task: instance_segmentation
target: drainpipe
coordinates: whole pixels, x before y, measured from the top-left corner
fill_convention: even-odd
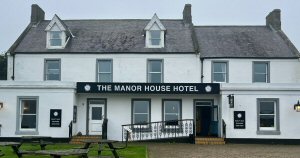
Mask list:
[[[203,70],[203,66],[204,58],[200,58],[201,62],[201,83],[203,83],[203,77],[204,79]]]
[[[15,78],[15,54],[12,54],[13,60],[13,73],[11,77],[12,80],[16,79]]]

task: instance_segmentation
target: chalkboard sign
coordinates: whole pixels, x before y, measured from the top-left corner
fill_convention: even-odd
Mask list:
[[[245,127],[245,111],[234,111],[234,129],[245,129],[246,125]]]
[[[60,109],[50,109],[50,127],[61,127],[61,116],[62,110]]]

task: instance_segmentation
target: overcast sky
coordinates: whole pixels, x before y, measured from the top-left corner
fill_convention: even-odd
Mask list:
[[[300,49],[300,0],[0,0],[0,15],[1,19],[0,32],[0,53],[9,49],[9,48],[29,23],[30,21],[31,4],[38,4],[46,13],[46,19],[52,19],[53,15],[57,14],[62,20],[67,19],[150,19],[155,12],[160,19],[181,19],[184,4],[188,3],[192,4],[192,9],[193,23],[196,25],[265,25],[265,16],[274,9],[281,9],[282,21],[282,29],[288,36],[298,49]]]

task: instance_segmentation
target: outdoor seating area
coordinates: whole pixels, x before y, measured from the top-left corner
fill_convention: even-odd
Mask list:
[[[76,145],[60,143],[58,144],[54,144],[49,137],[23,137],[20,142],[0,142],[0,157],[6,158],[7,157],[16,157],[20,158],[25,157],[43,157],[45,156],[54,158],[58,158],[66,156],[73,156],[85,158],[92,157],[111,157],[115,158],[124,157],[135,157],[136,156],[125,156],[127,151],[120,151],[123,150],[127,150],[127,142],[122,143],[115,140],[84,140],[82,145]],[[141,149],[136,150],[134,146],[128,153],[133,154],[140,150],[146,150],[145,147],[137,147]],[[136,157],[143,157],[145,156],[146,151],[144,151],[143,154],[136,154],[137,156]],[[122,154],[119,153],[122,152]]]

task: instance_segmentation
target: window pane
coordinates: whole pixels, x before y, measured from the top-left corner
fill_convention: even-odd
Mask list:
[[[102,120],[102,107],[92,107],[92,120]]]
[[[165,108],[165,113],[175,113],[179,114],[179,110],[180,102],[178,101],[166,101],[164,102]]]
[[[274,114],[275,110],[274,109],[274,102],[260,102],[260,114]]]
[[[60,80],[60,75],[58,74],[48,74],[46,80]]]
[[[101,72],[112,72],[111,67],[111,61],[107,60],[108,61],[98,61],[98,65],[99,67],[98,71]]]
[[[99,82],[112,82],[112,74],[110,73],[100,73],[98,77]]]
[[[226,63],[214,63],[213,68],[214,68],[213,72],[221,72],[225,73],[226,71]]]
[[[275,123],[274,119],[274,115],[260,115],[260,127],[274,127],[274,121]]]
[[[162,70],[162,61],[160,60],[154,60],[156,61],[152,60],[154,61],[149,61],[149,72],[161,72]]]
[[[148,123],[148,114],[134,114],[134,123]]]
[[[226,82],[226,74],[224,73],[214,73],[214,82]]]
[[[149,113],[149,101],[134,101],[134,113]]]
[[[154,74],[150,73],[149,76],[149,82],[152,83],[161,83],[162,82],[161,78],[161,74],[159,73],[152,73]]]
[[[36,115],[24,115],[22,116],[21,117],[21,128],[25,128],[25,129],[27,128],[32,128],[30,129],[35,128],[36,128]]]
[[[165,121],[176,120],[180,119],[178,118],[180,117],[176,114],[177,115],[172,114],[174,115],[170,114],[165,114]]]
[[[254,73],[262,73],[266,74],[267,72],[267,64],[265,63],[254,63]]]
[[[61,46],[62,44],[62,40],[60,39],[51,39],[50,41],[50,45],[53,46]]]
[[[36,114],[36,100],[22,100],[21,103],[21,110],[22,114]]]
[[[160,45],[160,39],[151,39],[151,45]]]
[[[47,65],[47,68],[50,69],[59,69],[60,65],[60,64],[59,60],[48,60],[46,61]]]
[[[50,35],[51,39],[56,38],[61,38],[61,32],[59,31],[53,31],[49,33],[51,34]]]
[[[254,82],[267,82],[266,75],[264,74],[254,74]]]
[[[159,30],[152,30],[151,32],[150,30],[151,38],[152,39],[160,39],[160,35],[161,31]]]

